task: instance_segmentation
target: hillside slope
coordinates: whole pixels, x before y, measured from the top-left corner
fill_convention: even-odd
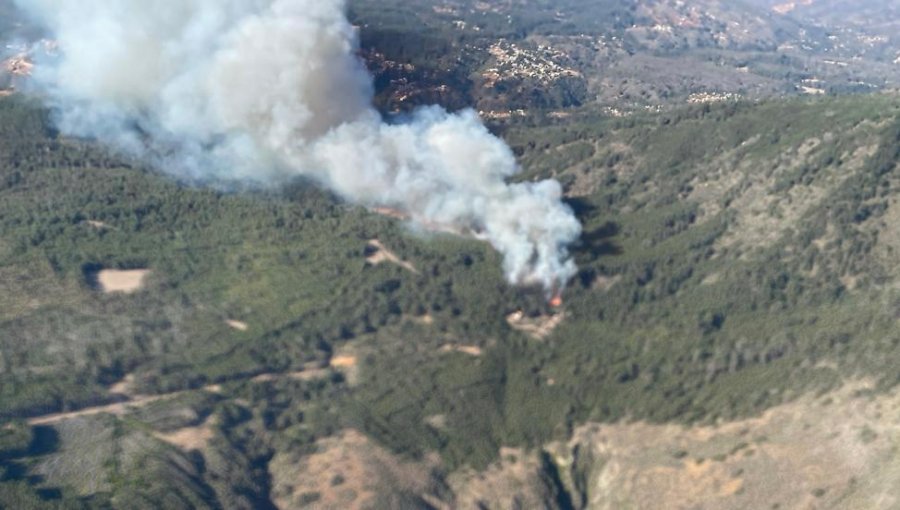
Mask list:
[[[581,269],[560,310],[549,310],[539,289],[511,289],[503,281],[497,254],[477,241],[409,231],[399,220],[342,204],[303,182],[281,192],[240,189],[235,183],[221,183],[217,191],[179,184],[84,141],[60,138],[49,126],[46,112],[19,96],[0,99],[0,420],[0,501],[21,509],[50,503],[76,507],[118,507],[169,493],[166,507],[261,508],[288,505],[455,507],[506,507],[513,500],[550,508],[590,507],[603,455],[578,457],[598,442],[594,424],[614,424],[616,437],[642,439],[628,421],[707,427],[804,401],[819,392],[833,392],[861,380],[876,400],[896,386],[898,294],[896,261],[900,135],[900,100],[891,95],[691,106],[617,119],[584,109],[567,118],[509,125],[502,134],[519,154],[529,177],[554,175],[563,182],[587,233],[575,251]],[[149,270],[141,289],[131,294],[105,292],[95,277],[101,270]],[[668,458],[679,465],[715,456],[696,437]],[[84,450],[84,431],[117,439],[103,448]],[[372,263],[373,241],[393,254],[399,263]],[[860,483],[883,484],[884,472],[855,471]],[[323,473],[311,487],[301,466]],[[748,485],[763,464],[744,468]],[[878,438],[881,425],[861,421],[853,427],[869,427]],[[629,500],[648,501],[638,484]],[[366,473],[379,473],[379,483],[365,484]],[[485,487],[508,486],[501,496]],[[874,454],[887,447],[873,439]]]
[[[453,108],[472,106],[499,120],[520,114],[518,110],[564,109],[582,105],[601,106],[620,113],[736,97],[751,99],[804,95],[860,93],[896,89],[900,83],[900,44],[895,35],[896,6],[881,0],[864,2],[821,1],[806,5],[802,2],[697,0],[690,2],[670,0],[539,1],[479,2],[472,0],[417,0],[410,2],[355,0],[349,2],[351,19],[360,26],[363,54],[378,79],[379,102],[386,111],[402,111],[421,104],[439,102]],[[795,5],[790,12],[782,6]]]

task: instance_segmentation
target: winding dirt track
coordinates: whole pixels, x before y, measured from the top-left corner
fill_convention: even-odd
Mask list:
[[[74,418],[89,416],[100,414],[111,414],[117,416],[122,416],[133,410],[164,399],[173,398],[193,390],[186,390],[166,394],[156,395],[143,395],[135,396],[126,401],[86,408],[74,411],[49,414],[28,419],[27,423],[33,426],[46,425],[50,425]],[[216,384],[202,388],[202,390],[217,393],[220,389]]]
[[[88,407],[73,411],[48,414],[30,418],[26,420],[28,424],[34,426],[55,424],[70,419],[101,414],[111,414],[117,416],[122,416],[133,410],[140,408],[161,400],[173,398],[195,391],[205,391],[211,393],[218,394],[222,392],[222,385],[214,384],[192,390],[185,390],[155,395],[145,395],[135,394],[131,388],[133,380],[130,376],[109,388],[110,394],[125,396],[129,400],[96,406]],[[328,377],[332,370],[351,372],[356,366],[356,357],[348,355],[340,355],[333,358],[330,363],[330,368],[307,369],[288,373],[264,373],[248,379],[253,382],[259,383],[272,381],[283,378],[306,381]]]

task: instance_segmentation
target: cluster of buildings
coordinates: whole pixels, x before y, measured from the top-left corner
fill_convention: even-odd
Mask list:
[[[536,50],[527,49],[506,41],[500,41],[490,47],[489,52],[494,58],[495,66],[485,71],[483,75],[486,81],[486,86],[491,87],[499,81],[512,78],[519,79],[532,79],[542,84],[550,84],[567,77],[577,77],[581,74],[573,69],[563,66],[559,62],[568,59],[566,55],[548,46],[538,45]]]

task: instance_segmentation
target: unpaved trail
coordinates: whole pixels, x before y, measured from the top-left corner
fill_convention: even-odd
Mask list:
[[[104,414],[111,414],[117,416],[122,416],[133,410],[146,406],[155,402],[180,396],[198,390],[184,390],[170,393],[155,395],[134,395],[125,401],[85,408],[74,411],[49,414],[28,419],[27,423],[32,426],[49,425],[74,418]],[[222,388],[218,385],[210,385],[199,389],[211,393],[219,393]],[[120,391],[113,391],[113,389],[120,389],[118,384],[110,388],[111,393],[124,394]],[[127,384],[124,380],[122,384]]]
[[[318,379],[323,379],[327,377],[332,373],[329,369],[323,368],[316,369],[309,369],[286,373],[281,373],[277,374],[273,373],[268,373],[259,375],[252,378],[251,381],[256,383],[273,382],[280,379],[289,379],[299,381],[310,381]]]
[[[162,400],[174,398],[191,392],[200,391],[216,394],[222,393],[222,386],[218,384],[211,384],[198,389],[184,390],[155,395],[142,395],[135,392],[134,385],[135,377],[130,374],[121,381],[110,386],[108,390],[110,394],[127,397],[124,401],[89,407],[73,411],[54,413],[33,417],[26,420],[28,424],[33,426],[50,425],[74,418],[104,414],[111,414],[117,416],[122,416],[134,410]],[[326,378],[334,371],[344,372],[350,378],[354,378],[357,367],[357,357],[349,354],[335,355],[331,360],[328,368],[307,368],[302,370],[286,373],[282,372],[264,373],[248,379],[252,382],[259,383],[285,379],[304,381]]]
[[[122,416],[134,409],[140,408],[160,400],[174,397],[184,392],[179,392],[164,395],[144,396],[135,397],[127,401],[93,407],[84,408],[76,411],[56,413],[27,419],[27,423],[32,426],[50,425],[71,419],[102,414],[111,414],[117,416]]]

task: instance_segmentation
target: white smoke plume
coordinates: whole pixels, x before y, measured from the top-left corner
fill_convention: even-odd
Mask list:
[[[372,81],[356,55],[358,34],[345,17],[343,0],[182,0],[162,3],[137,0],[15,0],[58,40],[58,57],[37,67],[35,79],[58,112],[60,128],[69,134],[96,137],[155,160],[165,170],[194,179],[240,179],[269,183],[300,174],[315,179],[355,204],[396,209],[420,225],[475,232],[503,254],[506,277],[513,284],[541,284],[549,292],[561,289],[577,270],[565,249],[582,231],[571,210],[561,202],[561,186],[555,181],[510,184],[506,181],[520,170],[509,148],[486,129],[473,111],[451,114],[437,107],[423,108],[402,123],[386,123],[372,106]]]

